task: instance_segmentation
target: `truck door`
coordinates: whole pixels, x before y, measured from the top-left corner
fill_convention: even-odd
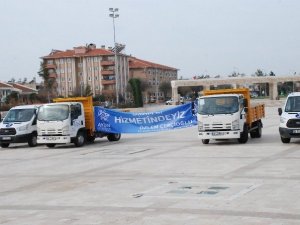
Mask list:
[[[76,136],[79,129],[85,126],[84,121],[82,110],[82,105],[79,103],[75,103],[77,104],[71,104],[70,108],[71,114],[71,128],[70,132],[71,137],[75,137]]]

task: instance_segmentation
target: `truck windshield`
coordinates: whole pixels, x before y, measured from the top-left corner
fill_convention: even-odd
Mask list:
[[[198,113],[204,115],[224,114],[231,114],[237,112],[239,109],[239,104],[238,97],[234,96],[227,96],[225,97],[210,97],[200,98],[198,104],[199,108],[198,109]]]
[[[36,109],[11,109],[7,114],[4,119],[3,121],[4,123],[17,122],[26,122],[31,120],[33,116],[34,114],[35,116]]]
[[[60,104],[58,105],[45,105],[41,107],[40,107],[37,119],[41,121],[49,121],[64,120],[68,118],[69,116],[69,109],[68,105]]]
[[[300,96],[291,96],[293,97],[289,97],[286,104],[285,108],[285,112],[300,112]]]

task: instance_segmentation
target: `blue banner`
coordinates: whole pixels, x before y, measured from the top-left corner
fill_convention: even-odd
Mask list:
[[[177,106],[166,110],[151,112],[136,113],[122,112],[115,110],[105,108],[96,106],[94,107],[95,121],[95,127],[96,131],[111,133],[137,133],[156,132],[189,127],[197,125],[197,118],[194,112],[194,103],[188,103],[183,105]]]

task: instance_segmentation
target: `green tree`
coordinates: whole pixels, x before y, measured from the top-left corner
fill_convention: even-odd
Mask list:
[[[275,73],[272,71],[270,71],[269,76],[275,76]]]
[[[46,62],[42,61],[40,64],[40,72],[39,70],[38,74],[44,81],[44,88],[46,89],[48,96],[48,102],[50,102],[50,98],[53,98],[54,94],[55,96],[54,88],[55,90],[55,85],[56,81],[55,78],[50,76],[49,73],[49,72],[46,66]]]
[[[265,76],[265,75],[261,69],[257,69],[256,73],[255,71],[255,76],[261,77],[259,76]]]
[[[160,83],[159,88],[160,91],[163,92],[164,97],[166,98],[168,97],[168,93],[172,92],[171,91],[171,86],[170,82],[169,82],[164,81]]]
[[[131,84],[132,94],[133,94],[135,107],[143,107],[143,101],[141,87],[141,81],[139,79],[135,78],[131,78],[129,81],[130,86]]]

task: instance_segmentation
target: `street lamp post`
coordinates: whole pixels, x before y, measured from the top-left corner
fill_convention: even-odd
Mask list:
[[[119,89],[118,73],[117,58],[117,45],[115,36],[115,18],[118,18],[119,16],[119,14],[117,14],[118,10],[118,8],[109,8],[110,13],[109,16],[112,17],[113,21],[113,25],[114,41],[114,50],[115,68],[115,79],[116,85],[115,83],[116,95],[116,103],[118,106],[119,102]]]

